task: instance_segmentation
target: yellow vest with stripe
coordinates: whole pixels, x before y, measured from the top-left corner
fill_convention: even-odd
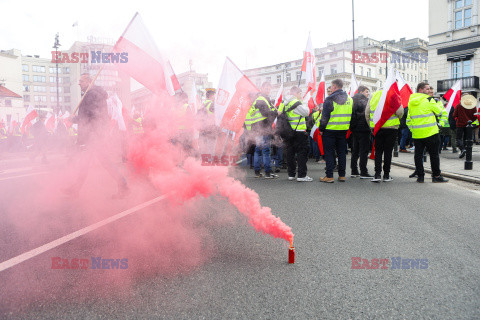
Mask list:
[[[207,112],[207,114],[213,114],[213,111],[211,111],[212,101],[210,100],[205,100],[204,105],[204,107]]]
[[[376,126],[375,125],[373,121],[373,116],[381,96],[383,90],[379,90],[373,94],[371,99],[370,102],[370,120],[369,124],[372,129]],[[399,126],[400,124],[400,120],[396,114],[393,114],[382,126],[381,128],[386,128],[390,127]]]
[[[298,131],[306,131],[307,128],[306,123],[306,117],[302,117],[302,116],[294,113],[295,109],[290,111],[290,109],[298,102],[302,103],[298,100],[299,99],[294,98],[285,106],[283,102],[279,107],[279,111],[282,112],[285,110],[289,123],[293,130]]]
[[[443,110],[444,110],[438,120],[438,124],[439,123],[441,127],[449,127],[448,116],[443,104],[441,101],[437,101],[437,105]]]
[[[138,119],[134,119],[134,120],[137,124],[133,126],[133,133],[136,134],[140,134],[144,133],[143,128],[142,122],[142,118],[140,117],[136,118]]]
[[[407,125],[412,133],[412,137],[415,139],[421,139],[429,137],[439,133],[439,130],[436,119],[436,115],[442,117],[444,112],[446,115],[446,111],[443,107],[440,107],[434,99],[423,93],[415,93],[410,96],[408,107],[409,108],[407,116]]]
[[[325,129],[328,130],[348,130],[350,126],[350,122],[352,114],[353,105],[353,101],[351,97],[348,97],[347,101],[341,105],[333,101],[334,110],[330,113],[330,118]]]
[[[321,116],[321,112],[319,111],[317,111],[312,114],[312,118],[314,122],[317,127],[320,127]]]
[[[271,111],[276,111],[275,107],[271,106],[269,101],[264,97],[263,96],[259,96],[253,103],[248,113],[247,114],[245,121],[245,125],[247,130],[251,130],[251,126],[255,123],[262,121],[268,117],[263,116],[260,111],[256,106],[257,101],[264,101],[267,105]]]

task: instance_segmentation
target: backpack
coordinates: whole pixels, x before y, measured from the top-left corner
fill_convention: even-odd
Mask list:
[[[288,117],[286,113],[287,111],[285,107],[282,112],[277,118],[277,122],[275,126],[276,132],[282,139],[287,140],[291,140],[295,135],[296,129],[301,121],[301,117],[299,120],[294,130],[291,126],[288,120]],[[298,105],[289,109],[288,112],[294,110]]]

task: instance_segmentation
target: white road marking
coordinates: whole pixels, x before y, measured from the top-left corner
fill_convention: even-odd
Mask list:
[[[79,237],[128,215],[146,207],[150,205],[158,202],[164,199],[167,195],[163,195],[143,203],[132,208],[105,219],[101,221],[67,235],[29,251],[19,255],[15,257],[0,263],[0,272],[12,267],[20,263],[32,258],[45,252],[61,245],[69,241]]]
[[[46,171],[41,171],[43,172],[38,172],[27,174],[15,176],[8,177],[2,178],[0,178],[0,181],[2,181],[14,179],[19,178],[32,176],[37,175],[50,173]]]

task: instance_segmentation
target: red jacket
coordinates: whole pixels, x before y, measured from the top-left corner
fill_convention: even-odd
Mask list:
[[[456,126],[459,127],[466,127],[470,119],[473,123],[476,119],[476,116],[473,114],[476,113],[476,108],[468,109],[464,108],[460,103],[455,109],[453,116],[456,120]]]

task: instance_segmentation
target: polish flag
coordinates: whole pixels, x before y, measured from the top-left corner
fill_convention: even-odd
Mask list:
[[[201,104],[199,100],[198,94],[194,80],[192,84],[192,90],[189,99],[189,104],[192,106],[194,114],[196,114],[199,108],[199,104],[200,106]]]
[[[315,99],[316,104],[319,105],[325,101],[325,85],[326,87],[324,73],[323,71],[321,77],[317,91]]]
[[[283,100],[283,90],[284,92],[283,81],[281,85],[281,86],[278,91],[275,100],[275,107],[278,109],[279,106]]]
[[[313,98],[311,92],[313,91],[307,91],[303,98],[303,103],[307,103],[308,106],[311,114],[312,111],[316,106]]]
[[[27,113],[25,118],[21,126],[21,132],[24,133],[25,133],[26,128],[27,128],[34,123],[32,122],[38,117],[38,113],[37,112],[34,108],[33,106],[29,106],[28,110],[27,108]]]
[[[172,96],[175,95],[176,90],[181,90],[181,87],[175,73],[174,72],[172,67],[170,61],[166,61],[165,72],[165,77],[167,89],[168,93]]]
[[[224,153],[229,142],[228,138],[234,143],[235,135],[239,134],[241,130],[252,102],[251,95],[260,92],[257,88],[242,72],[227,56],[220,79],[215,100],[215,121],[221,132],[217,139],[217,145],[216,150],[217,154]]]
[[[352,73],[351,80],[351,82],[349,90],[348,95],[352,97],[357,93],[358,93],[358,89],[361,84],[361,80],[359,83],[357,80],[354,73]]]
[[[307,91],[314,91],[316,87],[316,79],[315,62],[315,58],[313,46],[312,46],[310,34],[309,34],[306,47],[304,54],[304,57],[301,69],[302,72],[305,72],[306,75]]]
[[[45,126],[48,131],[53,132],[55,131],[56,125],[56,116],[53,114],[49,112],[47,115],[45,122]]]
[[[403,108],[409,107],[408,106],[408,104],[410,96],[413,92],[409,85],[406,82],[401,75],[397,69],[396,74],[396,79],[400,94]]]
[[[460,102],[461,98],[461,89],[462,91],[461,84],[461,80],[459,80],[443,95],[444,99],[448,100],[448,103],[446,107],[447,114],[449,114],[452,107],[456,107]]]
[[[122,103],[118,96],[114,92],[114,94],[110,96],[107,100],[107,104],[108,112],[112,121],[117,124],[119,130],[122,131],[126,131],[126,126],[122,111],[123,107]]]
[[[120,71],[125,73],[137,81],[155,94],[161,94],[168,93],[167,85],[165,79],[165,63],[161,56],[160,52],[138,13],[136,13],[124,32],[120,37],[114,47],[112,52],[121,53],[128,53],[128,62],[116,64]]]
[[[400,108],[402,103],[400,94],[396,80],[395,73],[393,72],[393,68],[390,68],[388,77],[387,77],[380,99],[373,115],[373,122],[375,123],[374,132],[374,136],[378,131],[389,118]]]

